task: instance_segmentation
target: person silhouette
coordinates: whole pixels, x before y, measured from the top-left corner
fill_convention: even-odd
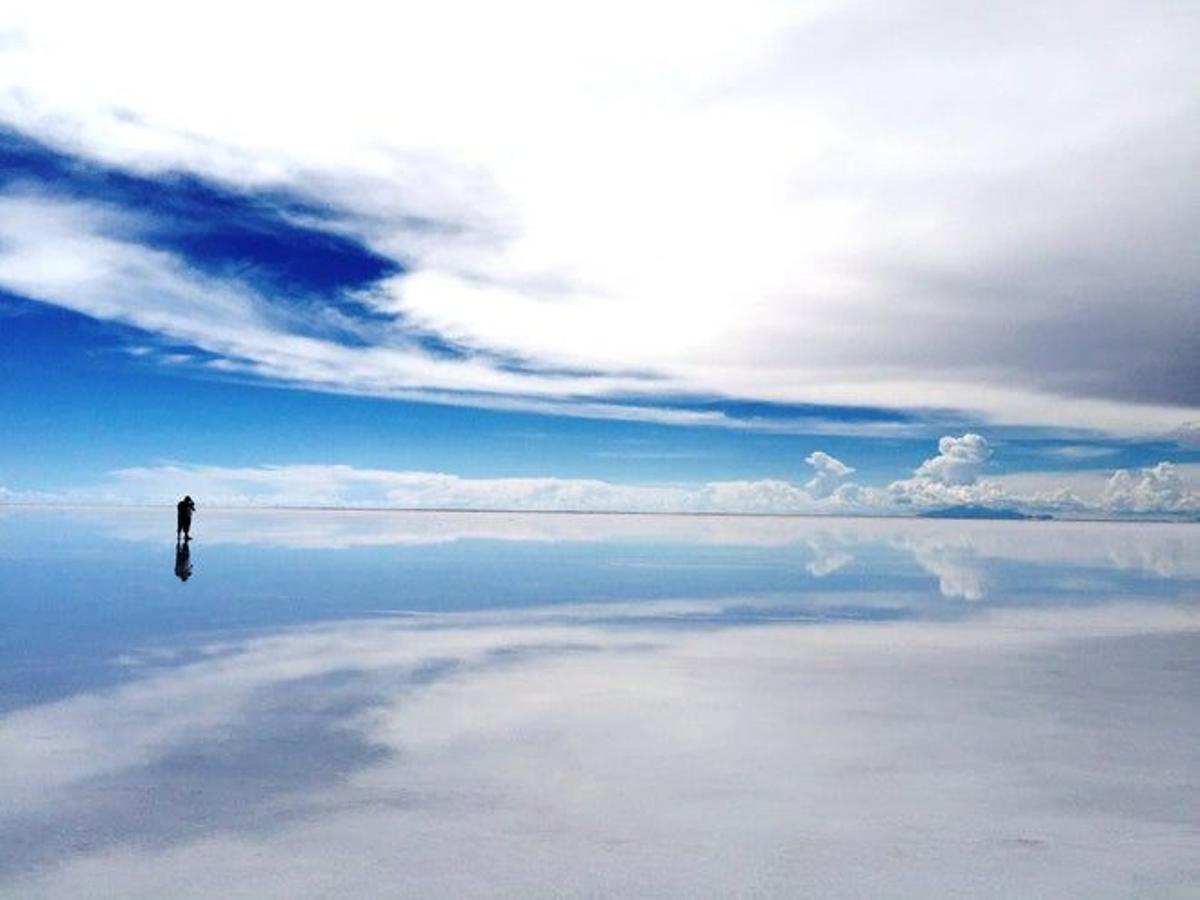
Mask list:
[[[185,496],[177,505],[177,542],[182,533],[185,541],[190,540],[190,530],[192,515],[195,510],[195,504],[190,496]]]
[[[174,574],[182,581],[186,581],[192,575],[193,569],[190,559],[190,547],[187,540],[181,541],[177,541],[175,555]]]

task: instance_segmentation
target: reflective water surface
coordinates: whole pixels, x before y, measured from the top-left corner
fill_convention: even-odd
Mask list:
[[[20,896],[727,896],[1184,897],[1200,895],[1200,533],[1196,525],[439,513],[200,511],[182,559],[171,511],[0,510],[0,894]]]

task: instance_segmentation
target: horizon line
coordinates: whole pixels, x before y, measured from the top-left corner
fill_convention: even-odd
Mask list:
[[[328,506],[266,504],[262,505],[222,505],[205,506],[206,510],[225,512],[250,512],[261,511],[286,512],[439,513],[525,515],[657,516],[664,517],[748,518],[910,520],[914,519],[959,522],[982,521],[1086,523],[1193,524],[1200,524],[1200,519],[1179,516],[1137,517],[1060,516],[1017,518],[994,516],[935,517],[919,514],[844,512],[831,513],[809,512],[681,511],[497,508],[451,507]],[[163,503],[69,503],[10,501],[0,500],[0,508],[39,509],[130,510],[172,510],[175,504]]]

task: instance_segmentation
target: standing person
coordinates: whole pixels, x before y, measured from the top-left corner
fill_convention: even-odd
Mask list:
[[[185,496],[177,505],[177,542],[181,533],[185,541],[190,540],[190,530],[192,515],[195,510],[195,506],[194,502],[190,496]]]

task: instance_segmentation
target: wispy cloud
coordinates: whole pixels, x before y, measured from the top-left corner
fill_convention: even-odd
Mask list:
[[[1196,267],[1194,16],[1120,0],[1102,5],[1009,3],[985,16],[924,3],[639,5],[615,4],[578,16],[535,1],[497,13],[485,4],[453,3],[404,12],[351,3],[335,41],[324,16],[293,9],[284,43],[272,12],[219,6],[179,27],[173,13],[109,6],[103,14],[51,2],[19,3],[8,11],[13,38],[0,61],[0,122],[86,160],[167,185],[182,172],[258,197],[301,197],[289,217],[359,245],[393,267],[356,293],[297,304],[276,279],[225,271],[94,210],[4,207],[24,218],[6,230],[5,287],[204,348],[225,368],[306,387],[485,404],[496,398],[606,416],[674,394],[953,413],[964,421],[1161,435],[1198,418]],[[658,408],[644,415],[665,422],[685,415]]]
[[[1117,454],[1120,450],[1116,447],[1093,445],[1066,445],[1048,448],[1043,452],[1048,456],[1071,460],[1086,460],[1099,459]]]
[[[448,354],[429,348],[421,337],[396,321],[371,322],[350,341],[346,317],[285,295],[263,293],[262,286],[235,276],[208,274],[190,267],[186,257],[136,241],[133,236],[154,228],[154,219],[108,205],[23,190],[0,195],[0,288],[96,318],[130,325],[173,347],[190,346],[201,352],[195,356],[142,343],[133,344],[129,353],[167,365],[190,364],[213,373],[281,382],[309,389],[516,411],[665,424],[734,428],[787,433],[902,434],[923,428],[919,423],[889,419],[841,420],[821,412],[799,411],[792,417],[734,417],[721,410],[657,402],[680,387],[658,375],[548,370],[518,366],[502,358],[480,353]],[[352,292],[329,301],[358,296]]]

